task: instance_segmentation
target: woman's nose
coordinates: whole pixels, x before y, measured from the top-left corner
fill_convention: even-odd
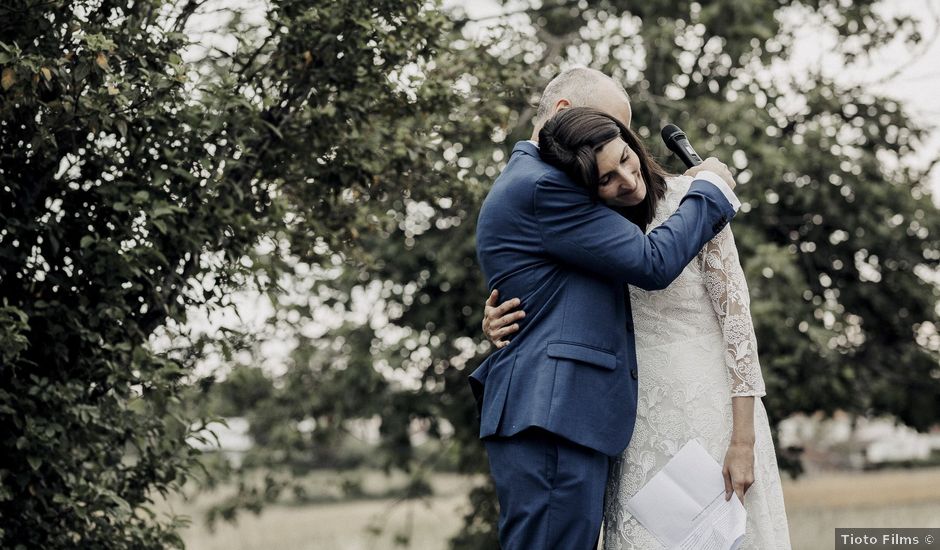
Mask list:
[[[627,190],[631,192],[637,188],[637,183],[636,179],[633,174],[625,170],[621,170],[620,176],[620,185],[622,189]]]

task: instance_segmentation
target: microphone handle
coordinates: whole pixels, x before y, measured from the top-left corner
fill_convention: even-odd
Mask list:
[[[675,147],[673,151],[682,161],[686,166],[688,168],[702,164],[703,160],[695,151],[691,146],[688,140],[680,137],[674,141]]]

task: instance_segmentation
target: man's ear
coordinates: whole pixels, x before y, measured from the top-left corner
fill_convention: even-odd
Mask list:
[[[560,111],[571,107],[571,104],[569,100],[562,98],[557,101],[554,107],[552,114],[553,116]]]

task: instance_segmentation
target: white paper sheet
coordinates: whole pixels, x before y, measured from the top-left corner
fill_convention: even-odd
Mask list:
[[[730,501],[725,501],[722,468],[697,441],[691,439],[626,505],[627,510],[648,530],[668,548],[686,550],[735,550],[740,544],[745,531],[746,513],[742,504],[735,494]]]

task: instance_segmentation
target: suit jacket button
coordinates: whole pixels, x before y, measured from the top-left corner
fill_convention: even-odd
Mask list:
[[[638,373],[637,368],[632,368],[630,372],[632,379],[637,380],[638,378]]]

